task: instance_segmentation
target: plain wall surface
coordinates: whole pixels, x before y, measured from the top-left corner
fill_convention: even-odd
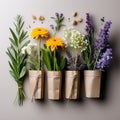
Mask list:
[[[119,11],[120,5],[120,0],[4,0],[0,2],[0,120],[120,120],[120,15]],[[98,26],[99,20],[101,17],[105,17],[106,20],[110,20],[113,22],[111,32],[111,36],[110,40],[113,50],[114,58],[108,72],[105,81],[104,79],[105,84],[103,92],[105,98],[96,100],[94,99],[88,99],[84,97],[79,101],[52,101],[45,99],[45,101],[37,101],[32,103],[30,99],[26,97],[23,107],[19,107],[14,101],[17,92],[17,88],[16,84],[13,79],[10,75],[9,72],[8,57],[5,52],[9,44],[9,39],[10,33],[8,28],[13,26],[12,22],[17,14],[21,14],[26,22],[26,27],[28,30],[28,26],[31,25],[31,27],[37,26],[39,25],[44,26],[49,29],[49,24],[52,20],[48,18],[54,15],[55,12],[63,12],[66,17],[67,15],[66,21],[70,27],[70,22],[67,22],[67,18],[70,17],[73,19],[71,15],[73,11],[77,11],[79,16],[85,19],[85,13],[88,12],[93,16],[96,26]],[[47,20],[43,25],[37,20],[35,24],[30,16],[35,15],[38,17],[40,15],[44,15]],[[26,93],[29,97],[29,83],[27,78],[26,77],[24,89]],[[85,25],[84,26],[84,22],[78,25],[80,29],[84,29]],[[58,35],[61,36],[61,34]]]

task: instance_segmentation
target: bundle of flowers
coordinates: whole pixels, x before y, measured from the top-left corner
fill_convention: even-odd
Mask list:
[[[28,55],[28,59],[29,69],[32,70],[39,70],[43,69],[42,62],[43,62],[42,59],[42,53],[41,44],[41,40],[45,40],[43,39],[48,38],[49,34],[47,29],[39,27],[40,28],[34,28],[30,34],[31,38],[36,40],[34,42],[34,43],[32,42],[30,43],[26,46],[22,48],[22,53],[25,54],[27,53]]]
[[[83,55],[83,59],[85,60],[87,66],[87,70],[84,71],[84,75],[85,87],[86,97],[89,97],[96,98],[100,97],[100,92],[101,74],[102,74],[101,71],[105,71],[106,69],[109,65],[112,58],[112,48],[110,46],[109,39],[109,35],[110,29],[112,22],[110,21],[106,21],[103,28],[101,29],[98,37],[96,39],[95,35],[96,36],[95,28],[90,16],[88,12],[86,15],[86,29],[88,42],[88,46],[86,50],[84,51],[82,55]]]
[[[49,34],[47,29],[40,27],[36,28],[34,28],[30,34],[31,38],[36,40],[34,42],[34,43],[31,43],[26,46],[22,49],[22,53],[25,54],[27,53],[28,57],[27,61],[28,63],[29,69],[29,73],[30,89],[30,95],[33,101],[33,99],[42,99],[43,97],[44,89],[43,91],[44,87],[43,88],[44,84],[44,73],[42,53],[41,42],[41,40],[45,40],[43,39],[48,38]],[[35,43],[36,41],[38,43]]]
[[[51,24],[50,27],[52,28],[53,32],[53,37],[49,38],[46,42],[43,50],[43,59],[44,63],[47,68],[47,70],[52,71],[52,70],[55,71],[59,71],[64,69],[66,61],[64,56],[61,56],[59,50],[60,48],[64,49],[64,45],[65,46],[61,38],[56,37],[56,33],[60,30],[63,25],[64,27],[63,23],[64,17],[62,13],[57,13],[56,11],[55,16],[56,17],[51,17],[51,19],[53,19],[55,23],[55,25]]]
[[[95,29],[92,21],[88,12],[86,15],[86,29],[88,42],[88,46],[86,50],[83,53],[83,57],[86,63],[89,70],[91,70],[98,69],[102,71],[106,71],[105,70],[109,65],[112,58],[112,49],[110,48],[109,39],[109,33],[112,22],[110,21],[106,21],[104,25],[103,29],[101,29],[100,33],[98,38],[95,38],[95,32],[94,28]]]
[[[50,25],[51,29],[52,27],[53,33],[53,37],[49,38],[46,42],[43,50],[43,60],[46,67],[48,71],[47,72],[48,88],[48,99],[59,100],[61,97],[62,78],[62,69],[63,71],[66,63],[66,60],[64,56],[62,55],[61,54],[61,49],[62,51],[65,47],[65,46],[61,38],[56,37],[57,32],[61,29],[62,26],[64,26],[62,22],[63,22],[64,18],[63,14],[61,13],[55,13],[55,17],[50,17],[54,20],[55,24],[56,25]]]
[[[85,35],[81,33],[77,30],[72,28],[71,28],[64,30],[64,40],[63,38],[65,45],[66,49],[66,53],[67,63],[66,68],[69,70],[79,70],[83,69],[83,63],[82,63],[83,61],[81,57],[81,53],[87,49],[87,45],[88,45],[86,38],[85,40]]]
[[[52,71],[52,70],[55,71],[59,71],[64,69],[65,65],[66,62],[65,57],[60,55],[58,50],[61,48],[64,49],[64,44],[61,39],[56,37],[51,37],[53,38],[49,38],[46,42],[45,44],[45,48],[43,50],[43,59],[44,63],[46,66],[47,70]]]
[[[83,69],[84,66],[83,61],[81,55],[81,53],[87,49],[87,45],[88,45],[86,38],[85,40],[85,35],[81,33],[78,30],[71,28],[64,30],[64,41],[66,48],[66,58],[67,60],[66,69],[70,71],[66,71],[65,74],[65,97],[68,99],[77,99],[79,96],[79,92],[80,76],[80,70]]]

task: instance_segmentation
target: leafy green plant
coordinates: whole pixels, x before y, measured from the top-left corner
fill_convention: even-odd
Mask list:
[[[57,32],[61,29],[62,26],[66,26],[63,24],[64,18],[63,13],[57,13],[56,11],[55,16],[56,17],[51,17],[51,19],[53,19],[55,23],[55,25],[50,24],[52,25],[50,25],[51,29],[55,30],[54,31],[54,36],[56,33]]]
[[[13,22],[15,29],[9,28],[11,35],[10,39],[9,37],[10,42],[10,46],[7,50],[6,54],[9,56],[10,60],[11,61],[8,61],[10,68],[11,68],[9,72],[10,72],[11,76],[13,77],[17,84],[18,88],[17,96],[19,105],[23,105],[24,97],[25,99],[25,94],[23,88],[23,83],[24,77],[26,73],[26,60],[27,54],[22,54],[21,52],[22,48],[28,44],[29,42],[30,41],[25,41],[28,36],[26,31],[23,30],[24,24],[24,22],[21,15],[17,15],[14,24]]]
[[[37,53],[34,49],[34,47],[31,47],[31,53],[28,57],[28,63],[31,71],[32,70],[38,70],[37,66],[38,67],[37,63],[38,65],[37,59],[38,61],[37,57],[38,59]]]
[[[63,24],[64,18],[63,13],[57,13],[56,11],[55,16],[56,17],[51,17],[51,19],[53,19],[55,23],[55,25],[50,24],[52,25],[50,25],[51,29],[55,30],[52,32],[54,32],[53,37],[49,38],[46,42],[43,51],[42,49],[43,55],[43,61],[46,66],[49,72],[50,71],[59,71],[64,69],[66,62],[66,61],[65,57],[60,55],[59,48],[63,48],[65,47],[63,41],[62,42],[61,38],[55,37],[56,33],[60,30],[62,26],[66,26]]]
[[[56,54],[56,52],[59,53],[57,51],[55,52],[51,52],[51,50],[45,46],[44,47],[43,51],[42,49],[43,53],[43,58],[44,64],[45,64],[48,71],[53,71],[51,70],[58,71],[63,70],[66,64],[66,60],[64,56],[58,56],[60,55]]]

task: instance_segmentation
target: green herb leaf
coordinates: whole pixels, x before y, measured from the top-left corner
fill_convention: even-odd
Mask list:
[[[20,74],[19,80],[20,79],[25,75],[26,71],[26,67],[24,66],[21,71]]]
[[[9,28],[10,31],[12,35],[13,39],[14,40],[17,47],[18,47],[18,40],[17,36],[11,28]]]
[[[63,70],[66,64],[66,60],[64,56],[62,56],[60,60],[60,70]]]
[[[42,50],[43,52],[43,60],[46,66],[49,71],[52,70],[51,63],[51,59],[52,57],[50,51],[48,49],[44,49]]]
[[[12,70],[9,71],[9,72],[16,82],[18,82],[18,79]]]

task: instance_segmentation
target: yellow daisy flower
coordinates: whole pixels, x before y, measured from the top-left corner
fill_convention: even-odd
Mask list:
[[[53,51],[59,47],[64,48],[64,44],[60,38],[53,37],[49,39],[46,41],[46,46],[50,48],[51,50],[52,51]]]
[[[44,28],[34,28],[30,34],[31,38],[35,39],[42,38],[48,38],[48,31]]]

